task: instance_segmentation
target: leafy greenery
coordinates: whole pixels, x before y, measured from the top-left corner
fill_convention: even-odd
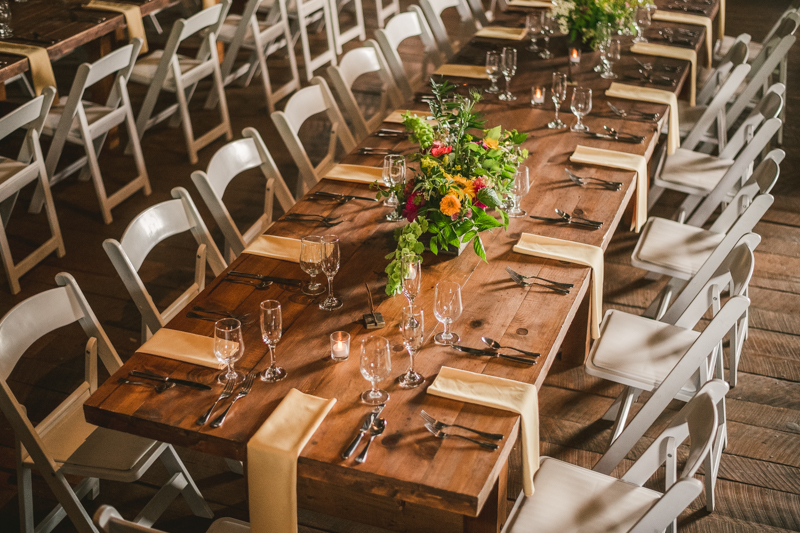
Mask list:
[[[569,35],[571,41],[576,41],[580,38],[583,42],[591,45],[593,49],[597,47],[598,27],[604,24],[609,24],[615,29],[632,28],[633,19],[637,5],[648,5],[651,0],[554,0],[553,16],[558,22],[560,31]]]

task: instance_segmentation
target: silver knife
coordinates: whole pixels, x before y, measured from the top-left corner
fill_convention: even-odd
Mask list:
[[[211,390],[211,387],[205,384],[189,380],[167,377],[148,371],[139,371],[133,370],[129,372],[131,376],[169,383],[174,383],[177,385],[181,385],[201,390]]]
[[[374,408],[372,412],[367,415],[356,436],[346,449],[342,452],[341,457],[344,459],[348,459],[354,452],[372,425],[374,420],[378,418],[385,407],[385,404],[380,404]]]

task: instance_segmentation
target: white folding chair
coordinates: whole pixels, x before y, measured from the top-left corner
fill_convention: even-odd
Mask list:
[[[777,20],[760,43],[753,41],[749,35],[747,35],[747,45],[751,56],[755,57],[760,53],[763,48],[765,43],[769,42],[778,30],[785,17],[800,9],[800,0],[795,0]],[[723,57],[731,48],[739,37],[725,36],[720,36],[716,42],[714,55],[716,60]]]
[[[245,247],[262,234],[272,224],[273,204],[275,196],[284,211],[288,211],[295,202],[262,138],[254,128],[246,128],[242,133],[245,138],[229,143],[218,150],[212,158],[206,171],[199,170],[192,173],[191,178],[224,236],[223,256],[229,263],[243,251]],[[242,235],[223,201],[225,190],[238,174],[259,167],[266,181],[264,212]]]
[[[365,138],[382,123],[383,119],[402,104],[402,97],[396,84],[394,78],[378,45],[374,40],[368,40],[363,47],[357,48],[350,51],[342,58],[338,66],[329,66],[327,71],[332,87],[342,104],[344,112],[352,123],[356,140],[359,141]],[[359,77],[369,73],[377,73],[382,83],[380,91],[381,101],[376,112],[371,115],[369,119],[365,118],[352,90],[353,85]]]
[[[98,533],[80,501],[88,493],[93,500],[99,493],[99,479],[126,482],[136,482],[158,458],[166,469],[170,478],[134,520],[144,528],[152,525],[178,494],[182,494],[194,514],[206,518],[214,516],[187,470],[171,445],[120,432],[94,426],[84,421],[83,404],[98,387],[97,360],[99,356],[110,375],[114,374],[123,364],[73,277],[65,272],[56,276],[57,287],[27,299],[16,306],[0,320],[0,407],[15,433],[21,533],[45,533],[53,530],[64,517],[68,516],[79,533]],[[46,334],[73,323],[79,323],[89,339],[85,351],[85,380],[55,409],[35,427],[8,384],[8,378],[17,363],[31,345]],[[38,525],[34,524],[33,508],[32,473],[34,469],[39,471],[59,503]],[[77,476],[83,478],[74,489],[64,476]]]
[[[257,73],[261,74],[267,106],[270,113],[275,111],[274,104],[301,87],[296,58],[293,49],[293,40],[290,32],[288,14],[285,0],[275,0],[273,4],[274,10],[263,20],[259,20],[258,8],[264,0],[248,0],[241,15],[229,14],[219,31],[218,41],[228,44],[221,69],[223,82],[226,86],[238,79],[242,79],[242,86],[247,87]],[[267,57],[285,48],[289,64],[290,78],[283,86],[273,90],[267,65]],[[206,103],[206,108],[213,108],[218,100],[218,93],[212,90]],[[237,66],[236,62],[240,50],[251,51],[248,60]]]
[[[55,95],[55,88],[49,87],[43,90],[42,95],[33,99],[0,119],[0,141],[14,132],[24,128],[27,132],[20,152],[16,159],[0,157],[0,255],[11,292],[15,294],[20,292],[19,278],[54,251],[62,258],[65,254],[65,248],[49,186],[49,182],[39,140],[39,136]],[[36,181],[40,189],[49,227],[52,236],[17,264],[13,259],[6,231],[21,188]]]
[[[434,68],[438,68],[442,62],[441,55],[434,38],[422,12],[418,6],[411,5],[408,11],[398,15],[391,19],[384,29],[376,30],[375,35],[395,80],[403,95],[404,99],[411,99],[414,94],[414,87],[421,85],[428,75],[428,64],[432,63]],[[415,70],[419,73],[414,78],[409,78],[398,50],[399,46],[407,39],[412,37],[420,37],[424,48],[424,54],[421,67]]]
[[[446,9],[455,8],[459,15],[461,26],[456,34],[463,35],[467,41],[476,30],[476,24],[470,7],[465,0],[420,0],[419,4],[439,48],[444,56],[445,60],[449,60],[455,54],[454,50],[459,48],[465,43],[459,40],[454,47],[452,45],[441,15]]]
[[[605,473],[586,469],[549,457],[542,457],[534,479],[535,493],[530,497],[519,496],[501,533],[605,533],[609,532],[648,533],[666,530],[675,532],[677,516],[693,502],[703,489],[703,483],[694,477],[700,466],[709,455],[713,445],[719,418],[717,406],[728,390],[725,382],[713,381],[704,386],[698,393],[672,420],[620,480]],[[663,464],[666,468],[664,493],[645,488],[644,484],[659,470]],[[687,460],[679,477],[677,466],[679,453],[677,448],[689,437],[691,441]]]
[[[380,29],[384,28],[386,20],[395,15],[400,14],[400,5],[399,0],[389,0],[388,6],[384,4],[384,0],[375,0],[376,6],[377,22],[379,30]]]
[[[136,124],[140,140],[148,129],[172,116],[172,125],[177,127],[178,119],[182,123],[189,159],[192,164],[197,163],[197,151],[224,135],[227,140],[231,140],[232,134],[227,104],[216,46],[216,37],[231,4],[231,0],[221,0],[221,3],[203,10],[188,19],[180,19],[175,22],[164,50],[158,50],[138,60],[131,73],[130,81],[149,86],[137,119]],[[192,125],[188,105],[199,82],[209,76],[213,77],[212,92],[216,90],[219,100],[218,107],[221,123],[196,139]],[[182,42],[208,28],[194,59],[178,54],[178,49]],[[162,90],[176,94],[177,102],[153,116],[158,98]]]
[[[366,34],[362,4],[362,0],[330,0],[331,6],[333,30],[333,34],[336,51],[339,55],[343,53],[343,45],[352,40],[357,39],[363,42],[366,38]],[[339,15],[349,3],[352,5],[353,13],[356,19],[354,25],[344,31],[341,30],[341,23]]]
[[[180,312],[188,302],[205,288],[205,270],[207,261],[215,275],[219,275],[227,266],[188,192],[183,187],[175,187],[171,192],[173,199],[151,206],[137,216],[127,227],[120,241],[113,239],[106,239],[103,243],[104,248],[131,297],[142,315],[142,343]],[[194,282],[190,287],[162,312],[159,311],[138,273],[148,253],[160,242],[172,236],[189,230],[199,245],[196,256]]]
[[[479,29],[489,25],[490,21],[494,19],[494,10],[496,6],[497,0],[491,0],[489,9],[487,10],[484,8],[482,0],[466,0],[467,3],[472,11],[473,17]]]
[[[141,189],[147,197],[152,192],[127,89],[127,83],[142,45],[142,40],[136,37],[131,43],[120,48],[91,64],[85,63],[79,66],[69,95],[61,98],[57,105],[52,106],[44,125],[43,133],[53,139],[45,162],[51,186],[81,169],[81,178],[92,178],[105,224],[112,223],[111,210]],[[98,162],[98,158],[109,131],[124,123],[128,133],[137,175],[111,195],[107,193]],[[87,89],[98,82],[115,73],[116,75],[111,93],[104,104],[95,103],[84,99]],[[86,154],[56,174],[56,169],[66,143],[82,145]],[[42,190],[38,190],[31,204],[31,211],[38,212],[43,204]]]
[[[310,81],[314,75],[314,71],[328,63],[333,65],[337,64],[336,44],[334,40],[333,23],[333,17],[330,0],[291,0],[288,6],[289,16],[294,19],[292,30],[300,38],[304,61],[304,66],[306,74],[306,79]],[[309,27],[322,22],[326,36],[326,42],[327,48],[314,57],[311,56],[310,42],[308,37]]]
[[[272,119],[299,170],[296,196],[298,198],[317,183],[336,163],[335,157],[337,141],[341,144],[344,151],[348,153],[356,147],[356,143],[341,113],[325,80],[319,77],[313,77],[311,86],[301,89],[291,97],[283,111],[278,111],[272,114]],[[319,113],[325,113],[332,126],[326,155],[315,166],[311,161],[298,135],[300,128],[307,119]]]

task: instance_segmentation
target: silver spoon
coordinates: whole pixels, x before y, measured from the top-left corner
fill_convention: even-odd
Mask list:
[[[556,207],[555,211],[560,217],[570,222],[574,218],[586,222],[587,224],[594,225],[598,227],[602,227],[603,223],[602,222],[590,220],[582,217],[576,216],[571,215],[557,208]]]
[[[365,462],[367,458],[368,449],[375,438],[383,433],[388,423],[386,419],[378,418],[373,423],[370,429],[370,438],[363,450],[355,459],[356,463],[360,464]]]
[[[140,385],[144,386],[151,387],[159,394],[177,385],[173,382],[169,382],[157,384],[146,382],[134,381],[128,380],[124,378],[119,378],[118,381],[119,383],[136,385]]]
[[[502,346],[496,341],[488,337],[482,336],[481,338],[482,342],[491,348],[497,350],[505,348],[514,350],[520,353],[527,355],[531,357],[538,357],[542,354],[539,353],[527,351],[513,347],[507,346]]]

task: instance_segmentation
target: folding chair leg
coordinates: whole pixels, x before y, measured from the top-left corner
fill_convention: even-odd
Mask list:
[[[609,446],[617,439],[624,429],[631,406],[641,391],[638,390],[631,387],[627,387],[617,400],[621,400],[613,427],[612,428],[612,435],[609,441]]]
[[[195,147],[195,141],[190,117],[188,107],[188,103],[183,88],[180,88],[175,92],[179,102],[179,109],[187,150],[191,164],[196,164],[198,161],[197,151]]]
[[[21,456],[21,444],[18,439],[15,452],[17,464],[17,478],[19,507],[20,527],[21,533],[34,533],[34,524],[32,493],[32,470],[23,464]]]
[[[225,458],[225,461],[229,468],[232,472],[240,475],[244,475],[243,462],[234,460],[233,459]]]
[[[148,503],[145,507],[134,520],[135,523],[148,528],[156,521],[186,485],[186,478],[180,473],[175,473],[169,480]]]
[[[162,453],[160,459],[169,473],[176,475],[180,474],[184,478],[186,482],[180,491],[193,513],[197,516],[208,518],[213,518],[213,513],[203,497],[183,463],[172,446],[168,445]]]

